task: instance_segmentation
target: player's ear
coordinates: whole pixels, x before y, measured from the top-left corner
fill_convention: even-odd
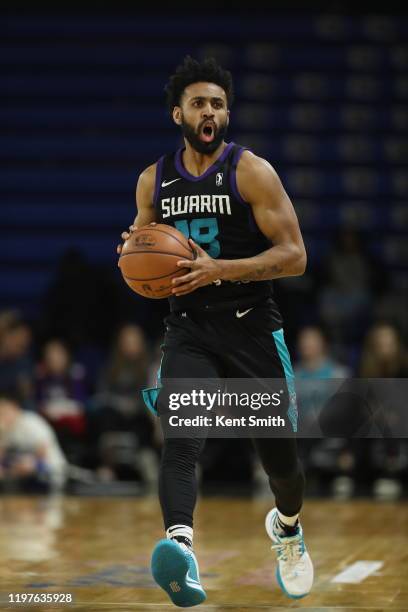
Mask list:
[[[227,110],[227,126],[229,125],[230,115],[230,110]]]
[[[178,125],[181,125],[182,121],[182,112],[181,107],[177,106],[176,105],[173,109],[173,118],[174,122]]]

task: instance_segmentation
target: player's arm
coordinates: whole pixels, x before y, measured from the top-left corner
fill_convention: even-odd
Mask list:
[[[247,151],[242,156],[237,169],[237,187],[244,200],[250,204],[257,225],[261,232],[269,239],[273,246],[254,257],[234,260],[221,260],[221,270],[220,279],[233,281],[242,280],[250,281],[267,280],[276,278],[300,275],[304,273],[306,265],[306,253],[296,214],[292,204],[275,170],[267,161]]]
[[[258,227],[274,246],[253,257],[231,260],[213,259],[199,246],[190,239],[190,243],[194,246],[197,256],[194,261],[181,261],[176,265],[190,269],[190,273],[173,280],[174,287],[173,292],[177,295],[183,295],[217,280],[240,281],[258,281],[303,274],[306,266],[306,253],[297,218],[292,204],[276,172],[268,162],[247,151],[242,154],[237,170],[237,186],[241,195],[251,208]]]
[[[136,192],[136,201],[137,213],[133,223],[129,228],[129,232],[124,232],[120,235],[123,241],[127,240],[132,232],[136,229],[157,221],[156,214],[153,201],[156,175],[156,168],[157,164],[153,164],[145,169],[140,175],[137,183]],[[122,245],[118,245],[116,253],[121,254]]]

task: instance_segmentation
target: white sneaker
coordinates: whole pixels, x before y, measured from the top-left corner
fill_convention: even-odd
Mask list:
[[[300,522],[298,526],[298,533],[293,536],[283,536],[281,531],[277,525],[277,520],[278,516],[276,507],[267,514],[265,521],[266,530],[273,543],[271,548],[276,551],[278,563],[276,574],[278,583],[282,590],[288,597],[296,599],[302,598],[308,594],[312,587],[314,574],[312,561],[306,549],[303,537],[303,532]]]

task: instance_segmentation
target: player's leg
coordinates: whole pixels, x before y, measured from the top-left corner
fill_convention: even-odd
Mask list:
[[[274,494],[276,505],[281,516],[287,517],[286,523],[288,527],[288,533],[292,533],[292,528],[296,523],[299,514],[303,504],[303,498],[305,486],[305,481],[303,469],[297,453],[296,443],[296,439],[292,438],[258,438],[253,440],[254,445],[260,460],[269,480],[271,490]]]
[[[273,302],[268,302],[255,307],[242,317],[236,317],[232,312],[229,321],[224,321],[223,327],[231,326],[236,331],[228,336],[235,339],[229,351],[227,375],[232,378],[236,377],[281,380],[287,393],[282,396],[283,401],[279,413],[285,420],[288,429],[281,435],[287,437],[260,438],[253,441],[269,480],[270,486],[276,500],[276,507],[269,512],[266,518],[266,527],[278,557],[278,581],[284,593],[293,598],[303,597],[310,591],[313,581],[313,566],[303,540],[303,532],[298,517],[302,506],[305,483],[303,471],[298,456],[294,434],[297,428],[297,411],[293,372],[288,351],[285,343],[280,317]]]
[[[196,465],[205,444],[205,439],[201,437],[175,438],[165,436],[160,467],[159,482],[159,495],[163,516],[166,538],[158,542],[152,554],[152,572],[156,581],[168,594],[175,604],[183,607],[197,605],[207,597],[200,583],[198,563],[193,550],[193,516],[197,495]],[[188,379],[217,378],[219,374],[216,364],[216,358],[203,348],[195,336],[195,325],[186,317],[182,320],[181,315],[173,314],[166,319],[168,329],[164,342],[160,378],[164,384],[157,397],[157,409],[162,421],[167,418],[169,410],[168,397],[172,383],[165,382]]]
[[[197,492],[196,465],[205,444],[205,439],[176,438],[164,440],[159,477],[159,496],[166,533],[175,533],[175,526],[188,526],[182,534],[179,528],[177,535],[183,536],[190,539],[192,545],[193,513],[196,504]]]
[[[278,583],[287,596],[295,599],[303,597],[310,592],[313,582],[313,566],[305,545],[303,535],[303,530],[299,520],[299,514],[302,507],[305,482],[303,470],[296,451],[296,440],[292,438],[258,438],[253,441],[263,466],[268,476],[271,489],[275,497],[275,507],[268,512],[265,521],[266,530],[273,543],[272,547],[276,552],[278,561],[277,574]]]
[[[194,381],[219,379],[221,373],[216,356],[210,353],[207,348],[197,341],[195,324],[189,317],[182,318],[176,313],[167,318],[168,328],[163,346],[163,355],[161,365],[161,379],[163,387],[158,396],[157,407],[164,431],[166,431],[164,424],[170,412],[168,398],[173,382],[177,387],[178,381],[183,381],[183,389],[188,382],[188,388],[197,386]],[[193,513],[197,496],[196,465],[205,444],[204,433],[200,429],[200,436],[175,438],[165,436],[160,467],[159,482],[159,493],[166,532],[175,525],[185,525],[192,530],[193,524]]]

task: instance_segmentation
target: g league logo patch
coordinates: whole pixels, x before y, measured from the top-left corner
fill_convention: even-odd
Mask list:
[[[216,176],[216,186],[222,186],[223,182],[223,173],[217,173]]]

